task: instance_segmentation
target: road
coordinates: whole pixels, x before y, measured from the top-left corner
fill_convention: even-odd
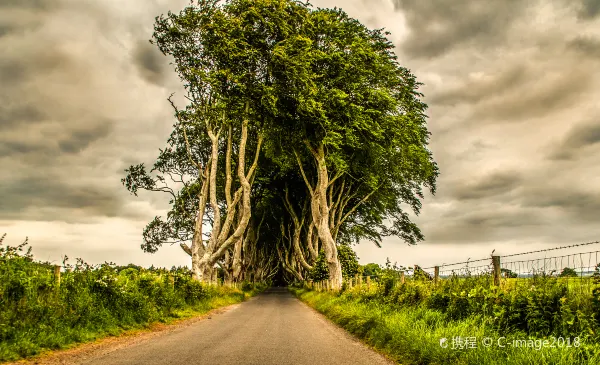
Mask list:
[[[388,360],[361,344],[341,329],[331,323],[318,313],[297,299],[284,288],[271,288],[265,292],[229,310],[193,324],[93,358],[89,358],[79,364],[94,365],[164,365],[191,365],[195,364],[242,365],[296,364],[300,365],[341,364],[365,365],[392,364]]]

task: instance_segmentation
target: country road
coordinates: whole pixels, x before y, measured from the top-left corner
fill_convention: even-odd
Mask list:
[[[391,363],[382,356],[367,348],[297,299],[284,288],[273,288],[235,307],[189,326],[167,333],[146,340],[79,363],[89,365],[123,365],[127,364],[154,365],[191,365],[195,364],[242,365],[295,364],[302,365],[337,364],[374,365]]]

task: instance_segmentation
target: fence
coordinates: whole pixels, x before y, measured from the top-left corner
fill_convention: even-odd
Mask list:
[[[590,289],[594,278],[600,278],[600,250],[589,250],[548,257],[540,257],[538,255],[551,251],[558,251],[600,244],[600,241],[590,242],[506,255],[494,255],[484,258],[422,268],[415,264],[413,268],[400,270],[398,283],[403,284],[407,279],[414,279],[416,275],[420,275],[434,284],[449,278],[455,279],[479,277],[488,277],[491,285],[502,286],[519,285],[525,281],[517,279],[547,277],[558,277],[562,280],[577,280],[581,283],[589,285],[577,285],[582,289]],[[378,275],[372,276],[357,276],[345,279],[346,286],[365,285],[370,286],[371,282],[379,279]],[[317,290],[328,290],[333,287],[329,281],[307,282],[308,286]],[[539,257],[525,258],[532,255],[536,255]]]

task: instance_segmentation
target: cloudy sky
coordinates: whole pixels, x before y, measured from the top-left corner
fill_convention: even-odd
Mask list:
[[[312,0],[316,7],[339,7],[372,28],[388,28],[402,64],[417,74],[428,108],[431,148],[441,170],[436,197],[427,196],[421,215],[416,218],[427,239],[415,248],[389,238],[380,250],[367,242],[356,247],[362,263],[373,262],[384,263],[387,256],[401,264],[426,266],[488,256],[491,251],[506,254],[597,240],[600,236],[600,0],[487,1],[475,0]],[[149,44],[154,17],[170,10],[177,12],[188,3],[184,0],[0,0],[0,233],[8,233],[5,243],[16,245],[28,236],[38,259],[60,262],[62,256],[79,257],[90,263],[112,262],[165,266],[189,264],[189,259],[178,246],[165,247],[153,255],[140,251],[142,229],[153,216],[164,214],[168,198],[154,195],[130,196],[120,183],[125,167],[138,162],[152,163],[170,131],[173,119],[167,97],[174,91],[181,106],[182,88],[167,59]]]

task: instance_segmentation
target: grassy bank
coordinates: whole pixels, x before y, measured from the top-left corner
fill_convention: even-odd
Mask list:
[[[512,340],[543,340],[543,337],[534,338],[522,332],[500,332],[489,325],[483,316],[473,315],[459,319],[451,319],[441,311],[421,306],[400,306],[367,299],[355,290],[349,290],[343,293],[319,292],[298,288],[292,288],[293,293],[303,301],[325,315],[330,319],[364,341],[402,364],[414,364],[525,365],[540,364],[551,365],[600,364],[600,345],[596,342],[590,342],[591,337],[582,338],[579,346],[566,347],[555,344],[555,348],[545,347],[536,350],[537,343],[533,342],[533,348],[528,348],[518,342],[511,347]],[[459,349],[465,338],[476,338],[476,347]],[[491,347],[485,347],[482,343],[483,338],[491,338]],[[448,339],[443,347],[439,344],[442,338]],[[371,292],[376,294],[376,288]]]
[[[120,268],[110,264],[91,266],[80,261],[61,275],[59,284],[53,272],[53,265],[34,261],[29,253],[23,253],[23,246],[0,248],[0,361],[15,360],[35,355],[44,351],[69,347],[77,343],[92,341],[105,336],[118,335],[128,330],[145,328],[154,323],[168,323],[176,319],[187,318],[204,313],[212,309],[240,302],[264,289],[264,285],[243,284],[240,289],[205,285],[192,280],[189,271],[182,269],[168,271],[164,269],[146,269],[134,267]]]

